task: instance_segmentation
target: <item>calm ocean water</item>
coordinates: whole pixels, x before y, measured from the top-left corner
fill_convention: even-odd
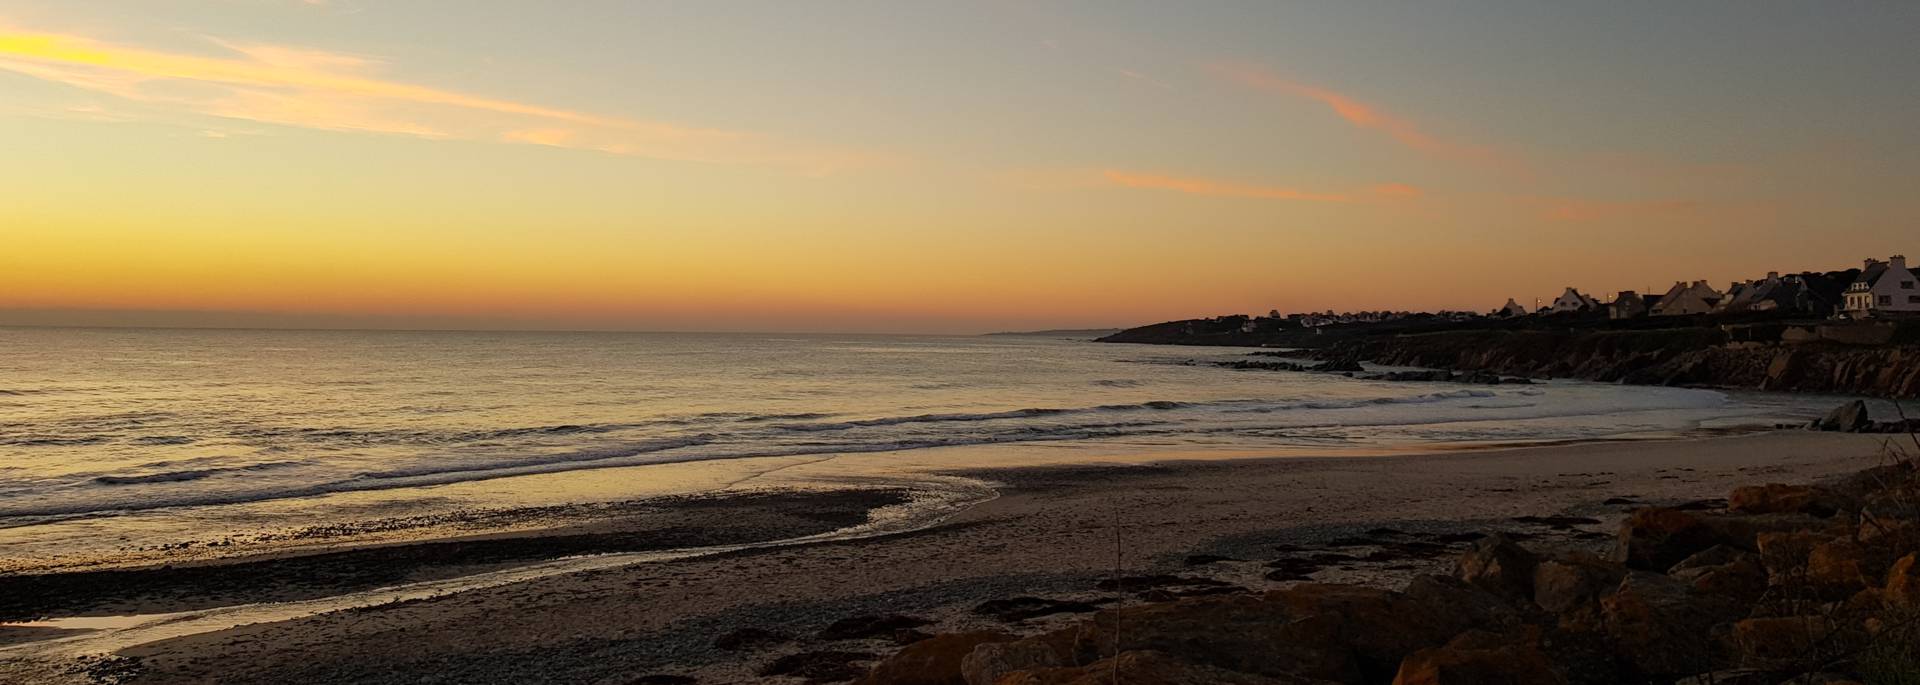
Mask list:
[[[1225,370],[1203,362],[1244,356],[1246,350],[1108,345],[1040,338],[544,333],[235,331],[0,328],[0,545],[107,535],[123,546],[193,526],[278,526],[393,513],[342,493],[379,493],[382,504],[431,499],[447,486],[540,473],[763,457],[916,451],[946,446],[1051,443],[1096,452],[1168,449],[1369,449],[1470,442],[1586,439],[1631,434],[1664,434],[1813,414],[1831,402],[1697,390],[1568,383],[1510,386],[1367,382],[1326,375]]]

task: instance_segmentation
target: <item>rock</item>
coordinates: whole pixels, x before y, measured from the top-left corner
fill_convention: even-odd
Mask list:
[[[1822,652],[1828,655],[1840,653],[1840,645],[1830,643],[1832,624],[1829,618],[1814,616],[1792,616],[1788,617],[1750,618],[1735,622],[1732,633],[1734,645],[1740,651],[1741,665],[1749,668],[1796,669],[1818,666]]]
[[[1393,681],[1394,685],[1545,685],[1567,682],[1535,644],[1534,640],[1476,632],[1461,635],[1443,647],[1425,649],[1409,655],[1402,663]]]
[[[1664,570],[1684,559],[1719,544],[1720,535],[1697,514],[1669,508],[1645,508],[1633,511],[1621,524],[1613,558],[1631,568],[1657,571]]]
[[[1362,372],[1364,370],[1358,355],[1349,355],[1325,361],[1316,366],[1313,370],[1324,372]]]
[[[1808,553],[1805,569],[1805,579],[1824,596],[1849,596],[1867,587],[1870,583],[1869,575],[1877,579],[1881,571],[1874,562],[1865,547],[1848,539],[1836,538],[1818,544]]]
[[[1076,668],[1058,668],[1012,674],[998,681],[1000,685],[1309,685],[1333,685],[1333,682],[1290,675],[1263,676],[1244,673],[1188,662],[1166,654],[1152,651],[1136,650]]]
[[[989,600],[974,607],[973,612],[978,615],[990,616],[1003,621],[1014,622],[1063,613],[1090,613],[1099,609],[1096,605],[1085,602],[1028,597],[1019,597],[1011,599]]]
[[[927,620],[916,617],[896,614],[880,616],[866,615],[851,617],[834,622],[818,634],[819,640],[830,641],[861,639],[879,637],[891,637],[902,630],[917,628],[929,624]]]
[[[1667,571],[1669,575],[1695,569],[1717,567],[1747,558],[1754,557],[1753,553],[1726,545],[1716,545],[1690,556],[1670,566]]]
[[[1280,602],[1240,593],[1104,610],[1088,621],[1012,643],[982,646],[993,654],[968,656],[968,683],[977,683],[973,662],[981,660],[1034,662],[1051,660],[1059,665],[1087,664],[1113,653],[1142,650],[1162,652],[1192,663],[1271,677],[1292,675],[1351,682],[1362,676],[1355,652],[1346,641],[1355,624],[1332,614],[1300,616]]]
[[[873,659],[873,654],[861,652],[835,651],[815,651],[785,655],[763,667],[758,674],[763,677],[782,676],[800,678],[817,683],[850,681],[865,675],[866,669],[856,663]]]
[[[1514,543],[1506,535],[1496,534],[1491,537],[1480,541],[1460,557],[1454,574],[1462,580],[1506,597],[1533,598],[1533,577],[1538,560],[1535,555]]]
[[[1735,550],[1737,556],[1728,557],[1725,563],[1714,565],[1697,564],[1691,565],[1685,560],[1669,573],[1671,577],[1691,584],[1695,591],[1703,594],[1720,596],[1750,603],[1759,599],[1768,589],[1767,571],[1762,567],[1757,554]],[[1695,557],[1711,553],[1710,549]]]
[[[1920,553],[1909,553],[1894,563],[1887,573],[1887,580],[1883,589],[1882,596],[1885,602],[1892,606],[1910,610],[1920,609]]]
[[[712,645],[717,648],[732,651],[756,650],[786,642],[791,639],[787,634],[755,627],[749,627],[731,631],[714,639]]]
[[[1710,635],[1713,626],[1733,617],[1742,605],[1695,594],[1687,583],[1659,574],[1637,571],[1628,573],[1614,593],[1601,600],[1605,632],[1615,643],[1623,660],[1640,673],[1651,676],[1674,676],[1704,672],[1712,668],[1709,657],[1713,652]]]
[[[1543,560],[1536,565],[1532,582],[1534,602],[1549,612],[1561,613],[1592,604],[1609,591],[1616,587],[1626,571],[1624,567],[1601,560],[1584,557]]]
[[[1820,431],[1859,432],[1872,424],[1867,407],[1863,400],[1855,400],[1835,408],[1815,424]]]
[[[1466,628],[1476,628],[1490,631],[1505,630],[1521,625],[1527,618],[1513,605],[1494,593],[1451,576],[1423,575],[1412,579],[1402,593],[1409,601],[1433,615],[1445,617],[1447,623],[1436,627],[1450,635]]]
[[[1733,512],[1759,514],[1772,513],[1800,513],[1823,518],[1832,516],[1847,505],[1837,494],[1820,487],[1772,483],[1764,485],[1739,487],[1733,490],[1728,497],[1728,509]]]
[[[1068,662],[1067,648],[1036,638],[1010,642],[989,642],[977,646],[961,659],[961,673],[967,685],[995,685],[1005,676],[1016,672],[1037,670],[1065,666]]]
[[[1758,538],[1761,533],[1818,530],[1828,525],[1828,521],[1803,514],[1714,514],[1670,508],[1648,508],[1634,511],[1622,522],[1613,558],[1633,568],[1660,572],[1692,555],[1720,544],[1751,551],[1758,549]]]
[[[962,672],[962,660],[979,646],[988,643],[1012,641],[1013,637],[998,632],[983,631],[933,636],[909,645],[877,665],[861,683],[865,685],[967,685]]]
[[[1829,536],[1813,532],[1795,531],[1791,532],[1769,532],[1760,534],[1757,538],[1761,561],[1767,572],[1769,584],[1776,587],[1797,586],[1803,582],[1809,556],[1815,547],[1830,540]]]
[[[1334,633],[1323,636],[1350,649],[1362,673],[1370,680],[1383,680],[1394,672],[1401,660],[1414,651],[1443,644],[1447,639],[1472,625],[1463,615],[1444,613],[1443,602],[1418,600],[1402,593],[1356,586],[1314,583],[1306,583],[1267,593],[1267,599],[1283,607],[1288,615],[1302,617],[1329,617],[1333,620],[1326,624]]]

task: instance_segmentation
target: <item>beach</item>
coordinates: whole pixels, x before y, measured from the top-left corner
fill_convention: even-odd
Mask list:
[[[1444,572],[1475,532],[1503,530],[1542,548],[1607,549],[1617,520],[1632,506],[1659,505],[1711,508],[1735,485],[1816,480],[1875,465],[1887,436],[1775,431],[1708,437],[1319,457],[1202,454],[1063,459],[1037,467],[1031,454],[982,468],[973,453],[922,451],[911,466],[925,482],[984,483],[991,489],[916,508],[900,480],[874,479],[865,454],[793,464],[736,497],[713,497],[693,506],[662,506],[593,525],[628,536],[597,538],[574,527],[488,539],[430,543],[468,547],[439,553],[476,569],[517,564],[512,551],[548,535],[585,553],[700,548],[709,551],[655,559],[587,556],[621,562],[475,587],[451,585],[400,601],[212,630],[136,628],[83,631],[57,621],[8,628],[0,673],[10,678],[98,680],[102,674],[138,683],[339,681],[380,682],[487,682],[541,680],[620,683],[750,680],[782,655],[826,650],[858,666],[860,654],[883,655],[898,647],[899,629],[875,629],[865,637],[822,631],[845,619],[892,617],[932,633],[984,628],[1031,634],[1086,609],[1191,593],[1273,589],[1301,579],[1394,586],[1419,573]],[[359,586],[338,583],[340,564],[361,564],[370,575],[418,579],[445,576],[402,544],[398,550],[327,562],[281,560],[270,587],[248,601],[315,596]],[[246,563],[220,562],[198,576],[148,580],[161,596],[95,597],[95,626],[114,625],[113,614],[201,610],[248,596],[230,580]],[[879,528],[834,536],[875,507],[895,514]],[[1157,574],[1179,580],[1137,578],[1131,587],[1100,589],[1102,579]],[[1031,619],[982,603],[1023,598]],[[332,578],[296,593],[282,580]]]

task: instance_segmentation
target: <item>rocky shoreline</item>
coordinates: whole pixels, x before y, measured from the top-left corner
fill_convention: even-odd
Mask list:
[[[1452,574],[1416,576],[1403,590],[1306,582],[1262,594],[1174,576],[1112,579],[1165,593],[1149,604],[1102,610],[1064,627],[1022,637],[1000,629],[936,635],[901,633],[905,646],[864,675],[866,685],[915,684],[1016,685],[1122,683],[1393,683],[1397,685],[1467,683],[1904,683],[1920,676],[1920,474],[1909,457],[1820,485],[1767,484],[1738,487],[1722,502],[1636,509],[1620,524],[1610,554],[1537,552],[1503,534],[1486,535],[1458,557]],[[849,679],[846,655],[815,652],[801,660],[814,665],[785,673],[823,682]],[[1088,613],[1094,607],[1029,598],[1021,606]]]
[[[1670,327],[1646,328],[1646,320],[1614,328],[1618,322],[1568,320],[1559,325],[1546,321],[1517,324],[1438,325],[1401,327],[1383,325],[1295,329],[1267,336],[1208,329],[1203,321],[1173,322],[1123,331],[1098,342],[1173,345],[1268,347],[1287,348],[1280,355],[1324,363],[1295,370],[1358,371],[1359,362],[1528,378],[1564,378],[1643,385],[1690,386],[1920,399],[1920,322],[1906,321],[1887,325],[1757,322],[1711,325],[1697,321],[1674,322]]]

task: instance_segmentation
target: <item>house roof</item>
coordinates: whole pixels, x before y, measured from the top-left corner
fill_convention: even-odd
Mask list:
[[[1876,285],[1879,280],[1889,271],[1889,264],[1885,262],[1876,262],[1861,272],[1859,276],[1855,279],[1854,283],[1863,283],[1869,286]]]

